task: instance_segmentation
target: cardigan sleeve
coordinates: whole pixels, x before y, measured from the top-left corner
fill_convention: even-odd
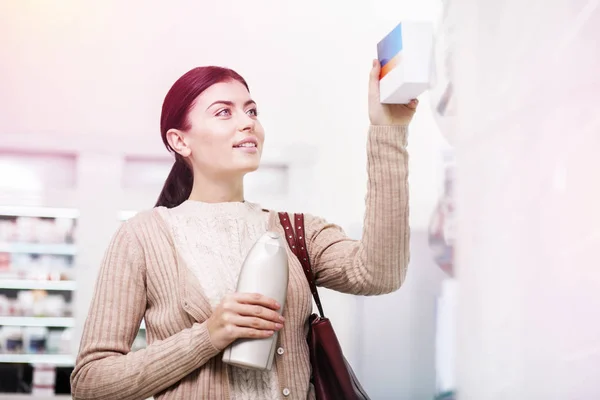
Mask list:
[[[144,349],[130,352],[146,309],[145,261],[143,248],[134,235],[128,221],[122,225],[112,239],[103,259],[83,333],[79,351],[71,378],[72,395],[74,399],[128,399],[146,399],[174,384],[218,354],[219,350],[213,346],[205,323],[198,323],[163,340],[152,343]]]
[[[375,295],[389,293],[399,289],[404,280],[409,262],[409,241],[410,235],[408,201],[408,155],[406,150],[407,126],[371,126],[369,130],[367,153],[368,182],[362,239],[354,240],[348,237],[339,226],[329,223],[323,219],[309,215],[305,217],[305,230],[309,254],[317,285],[350,294],[365,295]]]

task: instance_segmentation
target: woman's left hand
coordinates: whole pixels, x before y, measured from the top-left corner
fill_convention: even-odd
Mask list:
[[[408,125],[411,121],[418,105],[418,99],[413,99],[407,104],[382,104],[380,100],[380,83],[379,78],[381,66],[378,60],[373,60],[373,66],[370,73],[369,84],[369,116],[371,125]]]

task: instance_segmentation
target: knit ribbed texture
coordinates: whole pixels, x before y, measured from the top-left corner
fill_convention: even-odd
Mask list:
[[[161,215],[162,209],[154,209],[139,214],[122,225],[112,239],[102,263],[89,312],[84,328],[80,350],[71,379],[73,399],[140,400],[153,396],[158,400],[183,399],[230,399],[229,376],[230,367],[221,362],[221,354],[212,344],[204,321],[211,315],[211,303],[198,279],[177,251],[171,229]],[[406,127],[371,126],[368,139],[368,187],[363,236],[361,241],[349,239],[340,227],[310,215],[305,216],[307,245],[318,284],[344,293],[370,295],[388,293],[399,288],[404,279],[409,258],[408,193],[407,178]],[[302,400],[315,398],[310,385],[310,364],[306,339],[308,318],[312,310],[312,297],[300,264],[288,248],[290,263],[288,295],[283,313],[287,320],[279,335],[278,344],[284,352],[274,356],[281,398]],[[129,352],[143,317],[146,322],[148,345],[146,349]],[[284,234],[275,211],[269,211],[268,229]]]

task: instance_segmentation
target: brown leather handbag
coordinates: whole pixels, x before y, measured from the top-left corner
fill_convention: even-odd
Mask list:
[[[344,356],[339,342],[329,319],[325,317],[313,275],[305,239],[304,218],[303,214],[294,214],[294,225],[293,227],[287,213],[279,213],[279,218],[286,234],[286,239],[292,251],[300,261],[309,284],[311,291],[319,312],[310,316],[310,326],[308,340],[312,370],[312,380],[318,400],[370,400]]]

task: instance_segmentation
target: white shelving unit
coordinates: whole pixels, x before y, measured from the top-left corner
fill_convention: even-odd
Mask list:
[[[76,281],[41,280],[0,279],[0,289],[27,290],[35,290],[58,291],[72,291],[76,290]]]
[[[71,367],[74,365],[75,359],[72,355],[52,354],[0,354],[0,363],[33,364],[31,365],[42,364],[53,365],[59,367]]]
[[[58,218],[75,219],[79,218],[80,214],[78,210],[70,208],[40,207],[38,206],[0,206],[0,215],[4,216],[23,217],[52,218]]]
[[[0,326],[9,326],[32,327],[45,327],[68,328],[74,327],[76,321],[71,317],[31,317],[9,316],[0,316]]]
[[[66,302],[72,301],[77,288],[76,280],[58,280],[75,278],[75,265],[74,258],[77,254],[77,245],[73,243],[80,215],[79,210],[75,208],[66,208],[35,206],[5,206],[0,206],[0,219],[4,230],[0,242],[0,250],[4,262],[0,276],[0,292],[4,297],[4,302],[19,304],[16,309],[20,313],[21,294],[28,292],[24,297],[29,299],[25,304],[31,305],[30,301],[46,301],[46,296],[66,296]],[[76,318],[70,317],[7,315],[5,307],[0,315],[0,328],[7,329],[23,328],[24,353],[12,353],[0,343],[0,364],[9,364],[52,365],[56,367],[74,367],[75,354],[28,353],[27,331],[32,329],[47,328],[53,331],[62,331],[76,327]],[[42,313],[52,303],[38,304]],[[65,346],[58,351],[65,352],[71,350]],[[57,308],[58,315],[64,311]]]
[[[0,400],[27,400],[36,399],[36,397],[32,395],[28,394],[1,394],[0,392]],[[47,397],[46,395],[43,399],[46,400],[71,400],[72,398],[71,396],[67,395],[56,395],[54,396]]]
[[[5,253],[45,254],[50,255],[60,255],[73,256],[77,253],[75,245],[69,244],[54,244],[32,243],[0,243],[0,252]]]

